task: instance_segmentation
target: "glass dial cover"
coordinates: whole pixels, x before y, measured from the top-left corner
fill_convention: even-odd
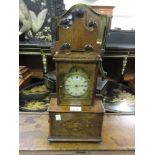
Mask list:
[[[88,79],[82,75],[74,73],[75,74],[71,74],[66,78],[65,83],[65,89],[68,94],[75,97],[81,96],[85,94],[87,92],[88,88]]]

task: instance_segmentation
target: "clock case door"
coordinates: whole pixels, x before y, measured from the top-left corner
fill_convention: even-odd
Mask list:
[[[100,61],[99,57],[97,60],[96,57],[93,61],[93,59],[91,60],[85,59],[87,60],[72,59],[64,61],[56,61],[56,66],[57,70],[56,75],[57,73],[57,89],[58,105],[93,105],[95,94],[96,85],[98,70],[98,62]],[[65,87],[65,83],[66,77],[70,74],[72,74],[72,69],[83,70],[79,74],[86,74],[88,81],[88,88],[86,92],[83,95],[79,96],[73,96],[66,92]],[[89,52],[88,55],[90,55]],[[78,89],[77,90],[78,92]]]

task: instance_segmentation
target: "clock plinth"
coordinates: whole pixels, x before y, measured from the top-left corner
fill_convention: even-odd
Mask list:
[[[99,99],[95,99],[95,101],[94,106],[71,106],[67,105],[65,106],[61,106],[57,105],[57,100],[56,98],[52,98],[48,109],[49,113],[49,118],[50,128],[48,140],[52,142],[57,141],[71,141],[77,142],[75,141],[84,142],[98,142],[102,141],[101,136],[103,118],[104,112],[104,108],[101,100]]]

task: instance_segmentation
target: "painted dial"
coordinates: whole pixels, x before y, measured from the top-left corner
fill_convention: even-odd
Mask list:
[[[65,83],[65,89],[69,95],[76,97],[84,95],[87,91],[88,89],[88,82],[87,78],[84,77],[84,76],[77,74],[72,74],[66,78]]]

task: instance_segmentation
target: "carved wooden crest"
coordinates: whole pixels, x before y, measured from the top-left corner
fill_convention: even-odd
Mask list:
[[[104,49],[104,44],[106,40],[107,33],[108,31],[110,18],[106,15],[101,15],[95,12],[89,7],[83,4],[79,4],[74,6],[70,9],[62,16],[59,18],[58,31],[58,41],[55,45],[54,49],[51,51],[55,53],[57,51],[64,50],[77,51],[94,51],[98,53],[100,53],[102,46]]]

